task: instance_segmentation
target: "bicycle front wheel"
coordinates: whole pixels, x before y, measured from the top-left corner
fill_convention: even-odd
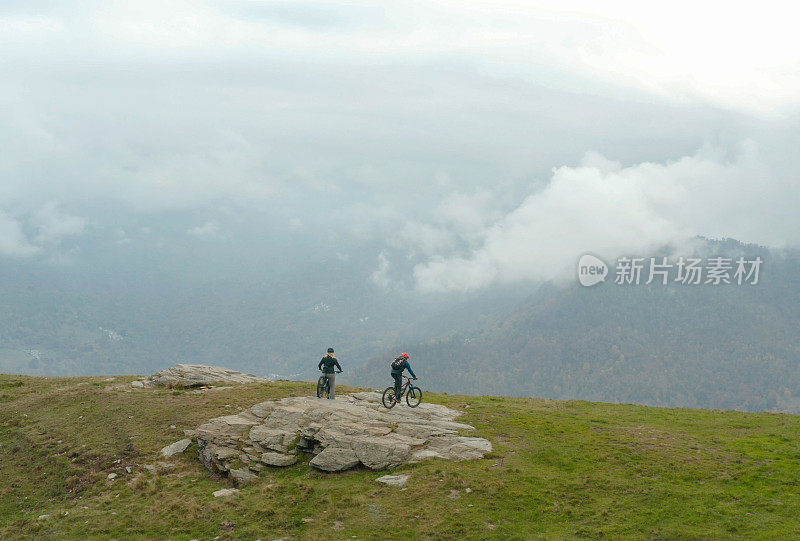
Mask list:
[[[325,395],[327,386],[327,379],[323,376],[321,376],[318,381],[317,390],[317,398],[321,398]]]
[[[420,388],[412,386],[410,386],[406,395],[406,401],[408,406],[412,408],[416,407],[420,404],[422,396],[422,392]]]
[[[387,387],[383,393],[382,400],[383,405],[388,409],[391,409],[396,404],[395,397],[395,392],[394,387]]]

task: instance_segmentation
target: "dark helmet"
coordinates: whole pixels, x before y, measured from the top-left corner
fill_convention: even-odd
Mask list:
[[[405,353],[402,353],[401,357],[405,359],[408,359],[409,358],[409,354],[404,352]]]
[[[330,346],[327,350],[327,353],[334,353],[334,349],[331,347]]]

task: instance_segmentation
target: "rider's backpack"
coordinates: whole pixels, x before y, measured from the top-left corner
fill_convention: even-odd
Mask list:
[[[391,362],[391,368],[394,370],[400,370],[404,368],[405,364],[405,359],[402,357],[398,357],[398,358]]]

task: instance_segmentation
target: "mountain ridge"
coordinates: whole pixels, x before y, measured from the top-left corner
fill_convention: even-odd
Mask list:
[[[605,283],[592,287],[544,284],[517,305],[486,320],[482,327],[453,333],[423,343],[405,342],[394,349],[411,352],[413,366],[432,388],[448,392],[593,400],[662,406],[800,412],[800,349],[796,341],[796,329],[800,327],[800,260],[796,252],[773,254],[761,246],[745,245],[729,239],[707,246],[711,254],[747,254],[765,259],[760,283],[754,286],[729,284],[688,286],[682,284],[620,285]],[[387,379],[386,361],[395,351],[387,351],[356,370],[351,381],[374,386]]]

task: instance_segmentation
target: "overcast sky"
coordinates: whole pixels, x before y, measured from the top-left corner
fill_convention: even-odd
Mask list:
[[[292,1],[124,2],[4,0],[0,12],[0,257],[48,261],[88,235],[115,237],[121,247],[135,235],[119,223],[137,223],[139,236],[158,235],[158,228],[174,222],[188,243],[225,242],[247,249],[263,237],[255,225],[284,223],[286,235],[314,237],[324,234],[346,247],[365,240],[383,248],[374,255],[375,283],[388,287],[397,257],[415,262],[409,277],[420,290],[469,290],[495,283],[560,275],[583,253],[642,252],[661,243],[702,235],[784,246],[800,244],[800,157],[800,37],[785,2],[732,3],[562,2],[320,2]]]

